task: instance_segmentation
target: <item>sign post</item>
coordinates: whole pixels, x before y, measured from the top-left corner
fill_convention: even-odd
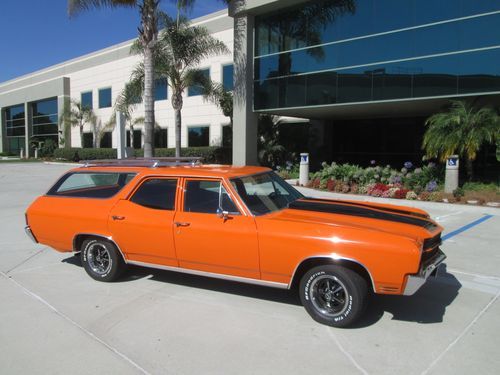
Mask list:
[[[458,188],[459,176],[459,160],[458,155],[452,155],[446,159],[445,185],[445,193],[451,193]]]
[[[299,180],[299,185],[301,186],[305,186],[308,184],[309,180],[309,154],[307,153],[301,153],[300,156]]]

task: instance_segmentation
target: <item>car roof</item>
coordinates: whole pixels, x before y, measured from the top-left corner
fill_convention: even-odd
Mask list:
[[[272,171],[268,168],[255,166],[237,166],[227,165],[205,164],[199,165],[181,165],[154,167],[132,166],[84,166],[72,169],[71,172],[86,172],[90,171],[97,172],[122,172],[137,173],[143,175],[156,175],[191,177],[219,177],[232,178],[267,172]]]

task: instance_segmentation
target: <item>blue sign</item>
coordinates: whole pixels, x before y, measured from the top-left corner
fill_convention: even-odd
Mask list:
[[[308,163],[308,154],[301,154],[301,162]]]
[[[451,167],[457,166],[458,160],[458,158],[454,157],[452,158],[448,158],[447,161],[447,165]]]

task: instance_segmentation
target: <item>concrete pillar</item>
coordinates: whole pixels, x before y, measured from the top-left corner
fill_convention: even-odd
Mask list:
[[[126,158],[126,140],[125,119],[123,113],[117,110],[116,115],[116,120],[115,137],[117,152],[117,158],[122,159]]]
[[[233,93],[234,97],[233,102],[233,165],[258,165],[257,152],[257,133],[258,117],[253,111],[253,37],[254,17],[250,15],[236,15],[234,18],[234,89]]]
[[[66,126],[62,122],[59,127],[59,140],[58,145],[60,145],[61,138],[65,139],[64,140],[64,148],[71,148],[72,143],[71,142],[71,131],[72,133],[71,125]],[[58,119],[62,119],[65,109],[66,108],[70,109],[69,107],[71,104],[69,95],[61,95],[57,97],[58,111]]]
[[[458,155],[453,155],[448,157],[446,162],[445,179],[445,185],[444,189],[445,193],[451,193],[458,188],[459,178],[459,160]]]

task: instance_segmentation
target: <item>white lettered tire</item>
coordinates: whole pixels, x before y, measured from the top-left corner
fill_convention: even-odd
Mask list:
[[[108,282],[116,280],[121,274],[125,268],[125,264],[121,255],[113,243],[104,239],[98,238],[92,238],[83,241],[81,248],[81,258],[85,271],[94,279],[100,281]]]
[[[357,273],[347,268],[336,265],[322,265],[311,269],[305,273],[301,280],[299,288],[300,298],[304,307],[314,320],[320,323],[335,327],[346,327],[358,320],[363,313],[367,302],[368,290],[366,281]]]

